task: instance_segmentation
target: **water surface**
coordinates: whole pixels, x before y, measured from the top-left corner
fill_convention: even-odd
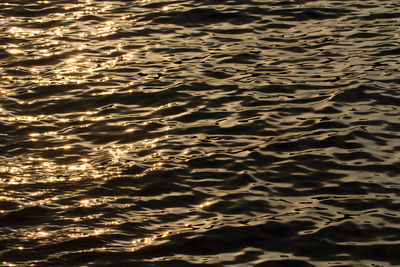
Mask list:
[[[211,1],[139,1],[53,0],[43,1],[5,0],[0,7],[0,260],[3,264],[65,266],[107,265],[170,266],[184,265],[243,266],[386,266],[400,265],[400,187],[399,124],[400,112],[400,3],[396,1]]]

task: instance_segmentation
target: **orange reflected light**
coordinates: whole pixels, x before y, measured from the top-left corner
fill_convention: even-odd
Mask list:
[[[202,208],[210,206],[212,203],[213,202],[207,201],[199,205],[200,208]]]
[[[170,235],[172,233],[168,231],[166,232],[165,232],[160,236],[164,238]]]
[[[91,121],[101,121],[105,119],[105,117],[103,116],[99,116],[101,117],[95,117],[91,118]]]
[[[68,167],[68,170],[71,171],[76,171],[80,170],[80,171],[88,169],[88,167],[91,165],[87,164],[82,164],[84,165],[72,165]]]
[[[49,235],[49,233],[47,232],[41,231],[37,234],[41,237],[44,237]]]
[[[23,53],[23,51],[19,49],[15,48],[11,48],[13,49],[7,49],[7,52],[14,55],[21,54]]]
[[[114,221],[106,222],[105,225],[119,225],[123,223],[123,221],[121,220],[112,220]]]
[[[142,244],[146,246],[151,244],[154,239],[155,241],[156,237],[152,236],[154,237],[149,237],[141,239],[137,239],[132,241],[132,244],[137,245],[138,245]]]
[[[142,245],[143,246],[147,246],[151,244],[152,242],[158,238],[164,238],[168,237],[171,233],[172,232],[167,231],[165,232],[163,232],[160,236],[160,234],[149,237],[144,238],[140,239],[136,239],[130,242],[134,245],[138,246]]]
[[[111,21],[107,21],[102,25],[98,27],[97,28],[94,32],[91,33],[91,34],[96,36],[103,37],[113,34],[116,30],[116,29],[114,26],[115,22]]]
[[[70,64],[73,63],[74,63],[78,60],[75,58],[68,58],[67,60],[66,58],[66,63]]]
[[[16,37],[30,37],[43,33],[43,31],[42,30],[26,29],[21,28],[17,27],[11,27],[8,31]]]
[[[85,200],[81,200],[80,203],[81,205],[87,207],[85,206],[89,206],[89,199],[83,199]]]

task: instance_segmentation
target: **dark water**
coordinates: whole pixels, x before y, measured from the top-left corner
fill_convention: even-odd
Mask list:
[[[193,1],[5,0],[0,3],[0,260],[3,265],[96,266],[189,266],[194,265],[233,266],[400,266],[400,74],[400,1],[384,1]]]

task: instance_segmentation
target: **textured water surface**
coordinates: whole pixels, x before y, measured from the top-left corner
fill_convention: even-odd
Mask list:
[[[400,135],[400,1],[310,1],[189,1],[5,0],[0,6],[0,262],[19,266],[36,265],[60,266],[95,265],[176,266],[180,265],[251,266],[383,266],[400,265]]]

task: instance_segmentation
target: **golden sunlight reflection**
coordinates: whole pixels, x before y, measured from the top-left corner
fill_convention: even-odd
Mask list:
[[[40,133],[31,133],[30,136],[32,137],[36,137],[40,136]]]
[[[212,202],[208,201],[205,202],[199,205],[200,208],[204,208],[209,206],[213,204]]]
[[[40,72],[37,68],[33,67],[30,69],[31,73],[35,74],[39,74]]]
[[[89,199],[83,199],[85,200],[81,200],[80,203],[81,206],[88,207],[89,205]]]
[[[90,34],[98,37],[103,37],[108,36],[115,33],[117,30],[116,26],[114,21],[107,21],[101,25],[97,26],[93,32]]]
[[[43,30],[31,29],[26,29],[18,27],[11,27],[9,30],[9,32],[17,38],[23,38],[36,36],[40,34],[43,34],[44,32]]]
[[[62,28],[57,28],[54,32],[55,35],[59,37],[62,37],[63,36],[63,32]]]
[[[162,9],[162,11],[166,12],[171,10],[173,8],[170,6],[164,6]]]
[[[131,242],[134,247],[131,251],[133,252],[142,247],[148,246],[152,244],[155,240],[158,240],[169,237],[171,234],[172,233],[168,231],[157,234],[149,237],[136,239],[132,240]]]
[[[77,60],[76,58],[68,58],[66,61],[67,64],[75,63]]]
[[[143,245],[141,246],[146,246],[150,245],[153,241],[154,240],[156,239],[156,236],[152,236],[154,237],[150,237],[139,239],[134,240],[133,239],[132,244],[136,246]]]
[[[98,229],[90,230],[86,230],[84,231],[80,229],[76,229],[68,233],[68,239],[75,239],[87,237],[91,236],[95,236],[100,235],[111,230],[107,229],[104,229],[100,228]]]
[[[31,183],[35,178],[35,182],[50,183],[58,183],[66,181],[79,181],[83,179],[98,179],[103,177],[106,175],[112,175],[114,176],[119,174],[120,170],[116,167],[108,169],[109,170],[100,169],[92,164],[87,158],[81,158],[68,164],[60,164],[49,159],[38,157],[29,156],[23,164],[18,160],[0,163],[0,174],[4,179],[0,180],[0,182],[4,184],[17,185]],[[64,149],[70,145],[61,147]],[[64,175],[57,175],[61,173]]]
[[[93,220],[102,216],[102,213],[98,214],[95,214],[84,216],[77,217],[71,218],[74,222],[78,222],[88,220]]]
[[[13,174],[21,173],[21,169],[17,167],[13,167],[1,166],[0,168],[0,172],[6,173]]]
[[[131,52],[120,56],[113,57],[103,62],[95,62],[81,54],[70,57],[64,60],[64,65],[52,70],[52,76],[45,75],[47,76],[40,75],[41,73],[38,68],[31,68],[31,72],[34,76],[32,81],[40,85],[61,84],[72,84],[70,83],[80,84],[86,81],[88,76],[99,71],[113,68],[116,64],[122,64],[125,62],[130,61],[135,57]],[[94,93],[94,95],[111,94],[115,93],[114,89],[109,89],[100,93]],[[41,49],[42,56],[50,56],[48,49]],[[121,50],[124,47],[120,44],[114,49],[109,53]],[[98,79],[100,81],[106,81],[111,78],[107,76],[103,76]]]
[[[153,139],[149,139],[151,140],[146,139],[142,142],[144,143],[146,147],[153,148],[155,148],[157,146],[157,142],[158,142],[162,139],[160,138],[157,138]]]
[[[113,144],[112,149],[109,150],[109,153],[111,158],[111,162],[114,164],[118,162],[129,152],[129,148],[124,148],[116,146],[118,145],[114,145]]]
[[[71,171],[82,171],[86,170],[90,168],[90,165],[88,164],[83,164],[79,165],[72,165],[68,166],[68,170]]]
[[[47,117],[44,115],[40,115],[38,116],[16,116],[8,117],[7,120],[11,122],[12,121],[30,122],[34,122],[45,118]]]
[[[27,236],[34,239],[38,239],[47,237],[51,234],[48,232],[44,231],[40,229],[39,229],[36,231],[29,232],[28,231]]]
[[[9,179],[8,184],[12,185],[16,185],[24,183],[23,179],[19,177],[16,177]]]
[[[62,139],[66,139],[66,137],[59,135],[58,134],[56,131],[49,131],[47,132],[42,133],[34,132],[30,133],[29,136],[31,141],[38,141],[39,139],[39,137],[49,137],[47,136],[55,137],[62,140]]]
[[[102,197],[100,198],[85,198],[79,201],[79,205],[85,207],[97,206],[98,205],[106,204],[115,200],[115,198],[113,197]]]
[[[7,49],[6,51],[11,54],[14,55],[23,54],[23,51],[19,49],[15,48],[9,48],[11,49]]]
[[[105,223],[106,226],[119,225],[123,223],[124,223],[124,221],[120,219],[115,219],[117,220],[113,220]]]
[[[49,235],[49,233],[44,231],[40,231],[38,234],[38,236],[43,237],[45,237]]]
[[[115,89],[108,89],[110,90],[101,91],[103,92],[92,94],[95,95],[111,95],[115,93]],[[105,80],[109,79],[107,78],[109,77],[104,77]]]

